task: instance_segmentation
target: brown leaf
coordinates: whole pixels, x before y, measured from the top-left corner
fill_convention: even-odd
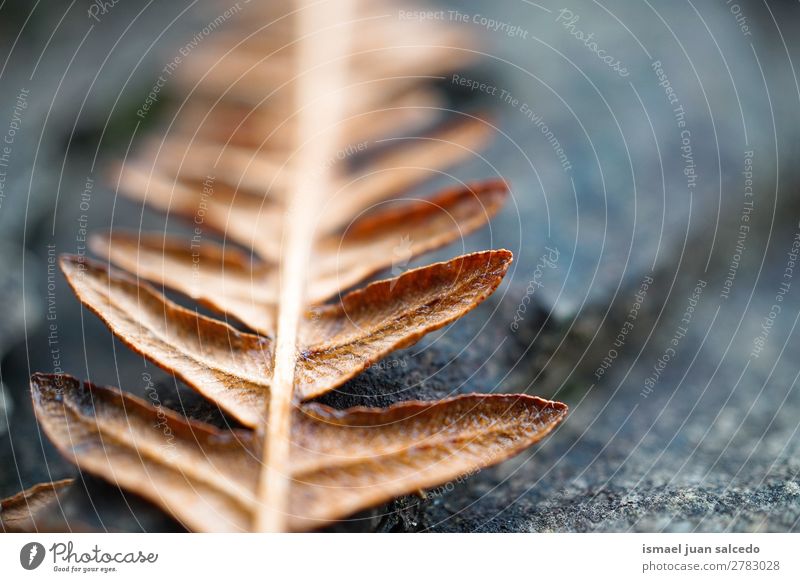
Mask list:
[[[263,335],[274,336],[274,310],[277,299],[278,267],[273,264],[251,259],[248,255],[229,245],[225,247],[209,241],[190,242],[175,236],[121,231],[116,230],[112,235],[93,234],[90,239],[90,247],[94,253],[140,278],[179,292],[203,305],[237,320]]]
[[[35,532],[43,529],[47,530],[46,524],[50,518],[47,514],[58,511],[61,498],[68,488],[75,481],[71,479],[64,479],[57,481],[37,484],[13,496],[0,501],[0,528],[6,532]]]
[[[353,54],[352,77],[349,84],[346,102],[348,111],[362,111],[371,109],[385,102],[389,97],[454,70],[475,59],[474,51],[461,48],[471,44],[460,27],[436,27],[418,41],[404,39],[394,46],[384,39],[373,38],[371,46]],[[295,93],[293,83],[294,55],[287,52],[240,50],[227,45],[221,52],[219,46],[209,43],[183,61],[175,76],[191,87],[192,91],[215,97],[221,96],[253,105],[265,105],[276,110],[293,111],[292,102]],[[413,22],[416,28],[431,29],[422,23]],[[407,31],[415,27],[403,27]]]
[[[382,201],[396,197],[408,190],[431,179],[440,177],[442,172],[476,156],[476,151],[484,147],[490,141],[493,128],[485,119],[477,116],[463,115],[428,134],[420,136],[410,136],[389,140],[394,144],[387,152],[374,158],[365,167],[359,168],[357,176],[346,176],[338,182],[334,183],[335,195],[326,201],[320,225],[324,233],[346,227],[353,219]]]
[[[163,212],[180,216],[208,228],[241,245],[254,250],[264,259],[280,258],[283,224],[287,211],[280,203],[285,196],[293,170],[266,159],[257,152],[217,145],[169,142],[153,161],[151,151],[147,159],[127,163],[118,169],[119,188],[123,194]],[[421,138],[403,138],[385,153],[377,156],[364,168],[359,169],[358,179],[345,175],[334,183],[319,226],[322,235],[344,228],[357,216],[382,201],[399,195],[416,185],[440,175],[441,171],[470,158],[476,149],[488,140],[491,126],[475,117],[463,117]]]
[[[312,259],[314,267],[310,275],[308,298],[311,305],[323,302],[385,268],[403,266],[414,257],[445,245],[474,231],[495,214],[505,200],[507,189],[503,181],[486,181],[461,188],[445,190],[426,200],[407,201],[398,206],[377,211],[358,219],[341,235],[329,235],[318,242]],[[95,235],[89,241],[94,252],[137,276],[181,292],[204,305],[235,318],[261,334],[273,336],[275,332],[273,318],[277,297],[278,268],[276,264],[253,261],[245,254],[229,247],[224,249],[215,243],[187,241],[165,235],[130,233],[115,231],[114,237]]]
[[[510,251],[499,250],[471,254],[410,271],[396,278],[377,282],[345,296],[339,305],[315,307],[314,317],[307,318],[301,327],[299,337],[301,353],[296,370],[295,391],[303,399],[319,396],[329,390],[332,378],[337,386],[353,377],[394,350],[412,345],[428,333],[451,323],[470,311],[492,294],[502,280],[512,260]]]
[[[245,247],[253,249],[263,257],[274,257],[284,211],[268,199],[245,194],[239,194],[226,185],[211,180],[209,187],[195,181],[168,179],[156,171],[136,162],[129,162],[117,168],[118,186],[123,194],[167,215],[177,215],[192,222],[199,221],[203,227]]]
[[[262,150],[212,142],[201,141],[176,134],[167,138],[151,139],[136,158],[138,164],[144,167],[154,168],[165,178],[173,179],[177,177],[186,182],[201,182],[211,175],[217,177],[217,182],[237,191],[239,197],[253,195],[262,198],[273,192],[285,192],[291,183],[291,173],[289,168],[276,160],[279,156],[266,156]]]
[[[293,531],[308,530],[398,496],[437,485],[497,463],[521,451],[547,435],[566,416],[567,406],[524,395],[470,395],[434,402],[406,402],[384,409],[357,408],[339,411],[315,404],[294,410],[291,433],[289,526]],[[82,385],[71,377],[36,374],[32,379],[32,394],[38,421],[62,453],[81,468],[152,500],[192,529],[206,531],[250,531],[256,506],[255,490],[260,464],[254,432],[245,431],[223,431],[153,406],[116,389]]]
[[[75,256],[62,256],[60,262],[63,272],[81,302],[99,316],[119,339],[135,351],[141,353],[158,365],[171,372],[205,396],[246,424],[255,425],[261,420],[264,400],[272,373],[272,341],[266,338],[240,332],[222,322],[197,314],[170,301],[149,286],[141,285],[131,276],[118,272],[111,274],[102,264]]]
[[[381,269],[404,270],[412,256],[440,246],[483,224],[499,206],[505,190],[495,183],[443,193],[433,199],[387,208],[381,205],[472,156],[493,131],[490,124],[469,114],[417,137],[404,124],[434,117],[402,101],[432,94],[424,76],[435,76],[473,58],[475,51],[456,48],[466,40],[463,28],[434,22],[392,24],[380,19],[358,35],[351,24],[383,15],[389,4],[296,0],[294,14],[261,31],[249,20],[192,52],[176,73],[192,84],[193,103],[186,111],[196,119],[150,147],[118,172],[119,186],[135,200],[192,220],[203,239],[188,248],[171,238],[150,236],[94,242],[94,247],[138,275],[187,294],[202,304],[244,321],[263,335],[248,334],[177,305],[135,277],[109,271],[100,264],[75,257],[62,258],[62,267],[77,295],[122,341],[179,377],[256,431],[220,431],[108,389],[83,388],[72,378],[35,376],[32,383],[37,416],[62,452],[83,467],[153,499],[194,529],[278,531],[308,529],[390,498],[497,462],[542,437],[564,417],[566,406],[523,396],[471,396],[431,403],[411,402],[384,409],[336,410],[297,403],[337,387],[380,358],[461,317],[497,289],[512,258],[508,251],[485,251],[414,270],[345,295],[337,304],[315,306]],[[204,241],[206,228],[252,251],[258,258]],[[366,140],[368,150],[343,161],[342,152],[356,138]],[[281,9],[270,4],[252,8],[253,19]]]
[[[87,384],[83,387],[73,377],[35,374],[31,382],[34,410],[43,429],[64,456],[85,471],[104,477],[111,483],[135,492],[157,503],[191,527],[211,531],[227,531],[240,528],[246,522],[239,517],[233,527],[227,516],[247,512],[249,490],[253,487],[242,478],[252,473],[251,464],[254,460],[242,445],[242,439],[251,442],[251,432],[222,432],[197,422],[191,422],[163,407],[157,410],[143,400],[124,395],[117,390],[97,388]]]
[[[511,261],[511,252],[501,250],[476,253],[410,271],[396,278],[375,283],[345,296],[339,305],[317,307],[306,314],[301,324],[295,392],[299,399],[309,399],[332,390],[396,349],[411,345],[428,333],[452,322],[478,305],[497,288]],[[261,420],[272,376],[273,345],[269,338],[240,332],[221,322],[176,305],[149,286],[124,273],[110,271],[99,262],[64,255],[59,264],[80,301],[98,315],[121,341],[166,370],[170,371],[248,426],[257,426]]]
[[[255,108],[238,103],[205,98],[194,95],[186,101],[176,116],[174,124],[176,134],[182,136],[185,141],[197,140],[263,150],[267,152],[285,148],[294,139],[297,128],[296,118],[288,118],[282,113],[272,108]],[[364,144],[399,131],[405,134],[416,132],[430,126],[439,118],[444,106],[442,97],[429,88],[419,88],[390,98],[381,104],[381,108],[356,113],[342,121],[341,136],[343,142],[340,148],[345,151],[354,144]]]

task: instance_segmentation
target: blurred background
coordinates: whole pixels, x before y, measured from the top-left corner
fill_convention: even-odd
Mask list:
[[[380,404],[412,398],[437,398],[457,392],[524,391],[565,401],[572,408],[568,420],[540,446],[424,500],[400,500],[364,528],[409,531],[782,531],[800,529],[800,387],[800,329],[800,205],[797,200],[800,129],[799,37],[800,5],[797,1],[640,2],[507,0],[432,4],[421,8],[465,29],[480,55],[465,71],[431,80],[446,93],[450,109],[486,111],[497,128],[490,148],[453,171],[462,180],[500,176],[510,184],[513,196],[491,227],[464,240],[464,250],[508,247],[517,257],[505,285],[474,315],[396,357],[404,365],[376,367],[326,400],[331,404]],[[233,7],[245,19],[249,2],[39,0],[35,2],[0,2],[0,287],[3,297],[0,331],[0,498],[38,482],[76,474],[39,432],[29,401],[28,379],[33,371],[64,372],[142,394],[146,371],[163,387],[165,403],[178,402],[212,421],[215,413],[177,387],[171,378],[115,342],[102,324],[76,302],[53,262],[58,253],[85,253],[87,232],[115,227],[180,230],[181,224],[118,197],[108,176],[110,164],[135,148],[140,136],[162,132],[182,91],[168,79],[145,116],[138,114],[166,64],[223,12]],[[73,500],[97,527],[132,530],[171,529],[178,526],[146,503],[87,477],[84,492]],[[401,5],[387,9],[387,18],[404,18]],[[436,258],[448,258],[463,250],[443,249]]]

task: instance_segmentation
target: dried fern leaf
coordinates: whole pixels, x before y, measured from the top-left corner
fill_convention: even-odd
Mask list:
[[[170,413],[166,417],[176,456],[167,455],[150,406],[114,390],[83,387],[75,379],[35,376],[32,384],[37,415],[58,447],[80,466],[153,499],[194,529],[276,531],[309,529],[362,508],[502,460],[542,437],[564,417],[566,406],[525,396],[472,396],[432,403],[411,402],[384,409],[335,410],[297,403],[334,389],[395,349],[408,346],[473,309],[499,286],[511,260],[509,251],[485,251],[418,269],[348,294],[332,305],[317,305],[389,265],[399,239],[403,261],[446,243],[483,224],[500,205],[506,190],[495,183],[441,193],[430,200],[374,209],[469,157],[488,140],[492,125],[467,114],[422,136],[408,135],[410,124],[432,119],[431,110],[403,104],[409,97],[431,95],[426,79],[472,60],[461,27],[432,23],[393,23],[380,19],[391,5],[378,2],[356,8],[356,0],[320,4],[294,0],[292,15],[246,37],[220,35],[193,53],[178,71],[194,95],[178,133],[151,144],[118,172],[118,186],[135,200],[189,219],[254,252],[257,258],[207,242],[188,250],[173,238],[151,236],[93,240],[94,248],[139,276],[183,293],[261,333],[249,334],[177,305],[135,277],[110,271],[98,263],[65,256],[60,264],[77,295],[123,342],[191,385],[255,431],[220,431]],[[368,152],[337,164],[337,149],[351,145],[354,138],[368,140]],[[348,29],[357,18],[376,22],[368,33],[355,35]],[[284,16],[282,5],[253,7],[253,14]],[[231,35],[245,35],[246,23]],[[386,132],[406,132],[387,140]]]
[[[411,20],[394,18],[398,5],[371,0],[367,3],[363,1],[358,8],[357,32],[350,41],[351,53],[368,53],[376,48],[417,44],[423,46],[432,44],[458,46],[475,46],[474,35],[465,34],[463,27],[441,20]],[[249,26],[247,21],[240,21],[235,31],[219,30],[202,48],[206,55],[223,54],[229,51],[259,57],[269,56],[270,61],[284,59],[284,66],[291,68],[294,63],[286,62],[297,48],[296,30],[291,18],[286,18],[286,12],[273,12],[269,14],[262,14],[257,20],[247,19],[256,26]]]
[[[229,245],[223,246],[210,241],[194,242],[172,235],[115,230],[112,234],[93,234],[90,238],[90,247],[95,254],[142,279],[181,293],[202,305],[234,319],[263,335],[275,336],[274,310],[277,298],[278,267],[273,263],[265,263]]]
[[[475,51],[463,48],[472,44],[460,27],[446,27],[418,42],[401,41],[397,44],[380,43],[380,38],[359,52],[352,51],[353,73],[348,84],[347,111],[364,111],[384,102],[393,95],[417,86],[422,82],[461,68],[476,59]],[[194,51],[190,58],[185,59],[175,76],[194,92],[215,97],[223,96],[230,100],[292,112],[295,89],[293,74],[295,64],[293,50],[299,42],[278,51],[263,48],[258,52],[210,43],[201,50]],[[382,83],[374,80],[391,80]]]
[[[346,517],[359,510],[417,490],[430,487],[495,464],[529,447],[552,431],[566,415],[566,405],[524,395],[469,395],[435,402],[406,402],[383,409],[358,408],[338,411],[317,404],[294,411],[291,426],[290,472],[289,529],[297,531],[309,530]],[[165,410],[157,411],[150,404],[114,389],[97,387],[66,376],[35,374],[31,384],[35,411],[42,427],[63,454],[81,468],[155,502],[191,529],[205,531],[251,531],[258,503],[255,494],[259,470],[258,443],[251,431],[223,431]]]
[[[124,344],[172,373],[245,424],[255,425],[262,420],[262,410],[272,374],[273,343],[270,339],[240,332],[222,322],[197,314],[170,301],[149,286],[139,285],[134,277],[121,273],[111,273],[99,263],[74,256],[61,256],[60,266],[79,300],[97,315]]]
[[[457,320],[492,294],[502,280],[512,260],[512,255],[508,250],[481,252],[462,256],[447,262],[438,263],[410,271],[396,278],[377,282],[346,295],[338,305],[316,307],[311,318],[305,320],[299,331],[299,357],[295,387],[301,398],[311,398],[327,392],[332,378],[339,384],[351,378],[393,351],[414,344],[426,334]],[[313,367],[304,364],[313,361]]]
[[[488,251],[464,256],[407,272],[396,278],[371,284],[345,296],[338,305],[318,307],[303,314],[298,333],[295,391],[298,399],[308,399],[332,390],[396,349],[413,344],[426,334],[450,323],[474,308],[493,292],[501,281],[512,258],[509,251]],[[123,343],[181,379],[246,425],[254,427],[261,423],[273,375],[274,344],[270,338],[240,332],[226,324],[175,304],[151,287],[122,272],[111,272],[100,263],[73,256],[63,256],[59,264],[79,300],[97,315]]]
[[[151,140],[138,157],[123,167],[120,176],[121,192],[134,199],[147,201],[163,210],[165,201],[180,215],[186,207],[192,220],[197,216],[197,203],[211,196],[203,196],[202,183],[213,177],[215,203],[247,206],[247,212],[282,213],[277,203],[285,201],[298,169],[286,159],[285,149],[279,152],[190,139],[183,136],[175,136],[159,140]],[[491,126],[480,117],[463,116],[428,133],[395,139],[391,148],[371,158],[367,165],[359,168],[356,176],[347,172],[348,164],[334,164],[338,146],[332,147],[320,162],[332,175],[329,196],[335,197],[337,217],[320,226],[330,230],[341,226],[375,202],[401,194],[408,189],[436,177],[438,172],[445,170],[473,156],[476,149],[484,146],[490,138]],[[193,189],[185,201],[177,184]],[[152,181],[157,190],[149,197],[147,191]],[[269,231],[275,239],[280,237],[280,232]],[[171,192],[167,199],[160,192]],[[227,214],[223,211],[220,218],[224,219]],[[281,217],[271,219],[279,223]]]
[[[226,101],[217,101],[196,97],[184,102],[174,121],[175,135],[180,136],[187,142],[196,140],[254,149],[261,149],[268,153],[286,149],[286,145],[294,139],[296,131],[296,119],[269,108],[254,108]],[[433,125],[440,116],[444,103],[439,94],[430,89],[420,88],[390,98],[381,104],[380,108],[354,113],[342,120],[342,126],[340,130],[341,150],[346,150],[354,144],[367,144],[372,141],[399,132],[405,134],[420,132]]]
[[[56,512],[59,506],[61,497],[73,483],[74,479],[64,479],[57,481],[37,484],[6,499],[0,500],[0,529],[5,532],[35,532],[45,528],[49,518],[48,514]]]
[[[276,240],[280,240],[281,221],[284,213],[280,207],[268,200],[244,194],[237,196],[235,191],[211,180],[208,187],[197,181],[169,180],[136,163],[128,163],[118,169],[118,189],[127,196],[165,214],[178,216],[193,222],[201,219],[203,227],[217,233],[222,237],[254,250],[261,256],[267,258],[276,254]]]
[[[494,180],[442,191],[427,199],[409,201],[365,215],[349,226],[343,235],[330,235],[317,242],[312,259],[314,267],[309,275],[308,302],[313,305],[321,303],[399,261],[406,263],[414,257],[441,247],[469,234],[486,223],[502,206],[507,193],[505,183]],[[245,253],[208,242],[195,243],[159,234],[143,234],[116,231],[113,235],[94,235],[90,242],[93,252],[139,277],[182,293],[204,305],[236,319],[263,335],[275,335],[273,313],[277,298],[278,268],[276,264],[251,260]]]

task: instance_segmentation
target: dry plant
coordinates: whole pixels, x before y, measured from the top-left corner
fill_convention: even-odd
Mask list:
[[[371,276],[416,256],[448,244],[484,225],[506,199],[506,186],[500,179],[452,187],[423,200],[384,203],[469,158],[489,138],[491,126],[478,115],[459,114],[442,120],[441,97],[426,80],[464,65],[475,55],[461,30],[443,22],[406,22],[386,17],[387,4],[298,0],[248,7],[244,21],[211,39],[183,62],[178,72],[188,95],[167,137],[148,140],[136,158],[118,165],[117,186],[131,199],[214,230],[225,244],[206,240],[198,226],[192,241],[162,233],[115,232],[93,236],[92,250],[111,263],[63,255],[60,265],[75,294],[123,343],[183,381],[244,426],[223,430],[153,406],[117,389],[100,387],[65,376],[35,374],[31,381],[33,404],[42,428],[60,451],[83,470],[148,498],[194,531],[306,531],[399,496],[432,487],[510,457],[544,437],[566,416],[566,405],[520,394],[472,394],[436,401],[407,401],[385,408],[335,409],[310,401],[333,390],[391,352],[410,345],[473,310],[499,286],[513,257],[508,250],[489,250],[416,269],[347,292]],[[68,483],[41,484],[2,503],[0,515],[4,529],[31,530]],[[223,316],[224,321],[175,304],[160,291],[173,290]],[[165,430],[174,438],[168,452],[164,446]],[[427,129],[423,137],[411,139],[408,132]]]

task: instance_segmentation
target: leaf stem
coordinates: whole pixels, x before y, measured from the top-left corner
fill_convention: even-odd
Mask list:
[[[297,148],[292,157],[292,187],[285,219],[281,260],[274,370],[263,438],[263,460],[258,489],[259,506],[254,525],[255,531],[274,532],[285,531],[289,510],[290,481],[289,464],[294,377],[297,358],[297,334],[305,303],[309,264],[314,238],[317,214],[324,196],[331,188],[333,181],[327,160],[333,153],[338,140],[337,130],[342,114],[350,33],[348,29],[355,0],[295,0],[297,29],[296,101],[297,105]]]

